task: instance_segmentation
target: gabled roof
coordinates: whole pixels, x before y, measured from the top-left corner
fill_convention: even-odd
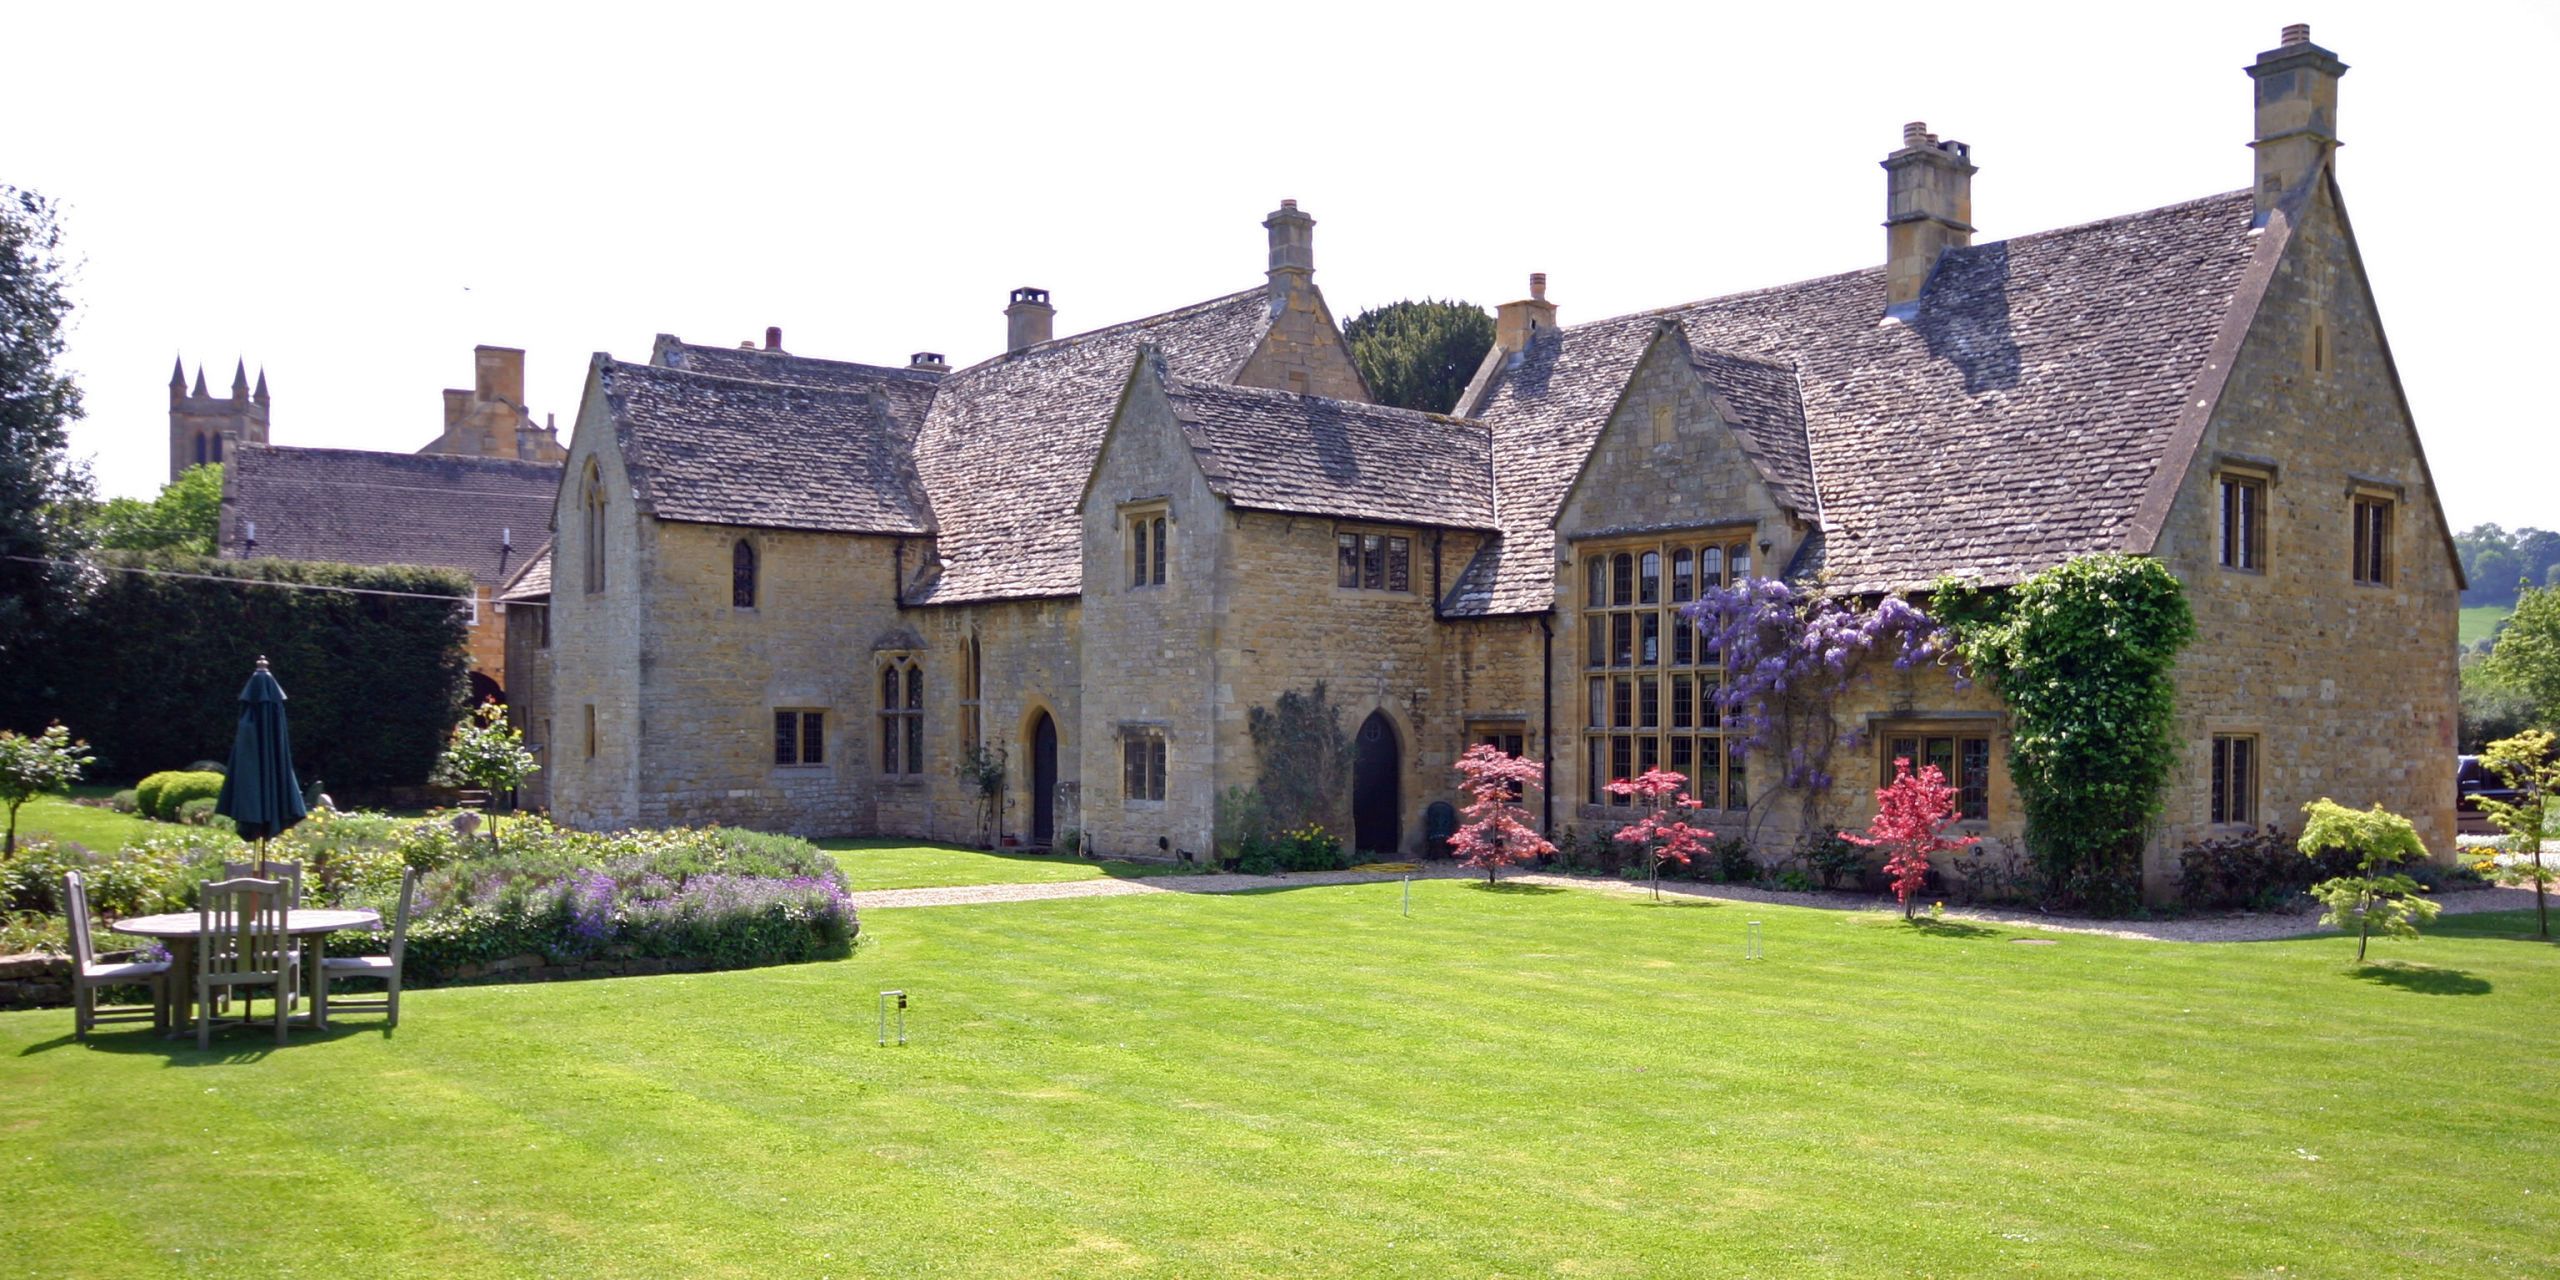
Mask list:
[[[496,593],[496,598],[505,602],[531,602],[548,600],[552,586],[553,544],[547,539]]]
[[[1435,414],[1220,383],[1168,378],[1164,389],[1212,488],[1236,507],[1266,511],[1471,529],[1494,528],[1490,437],[1481,425]]]
[[[739,379],[598,358],[597,373],[619,447],[638,495],[661,520],[888,535],[918,535],[932,530],[932,518],[912,463],[913,422],[901,423],[886,396],[871,390],[836,390]]]
[[[889,400],[892,413],[910,426],[922,423],[943,374],[933,370],[875,365],[795,355],[777,350],[688,344],[671,335],[660,334],[653,345],[651,364],[716,376],[828,390],[865,392],[877,391]]]
[[[1886,322],[1884,270],[1876,268],[1561,329],[1544,336],[1492,380],[1475,411],[1493,432],[1502,538],[1464,574],[1450,604],[1456,613],[1533,613],[1550,607],[1554,572],[1553,523],[1564,493],[1660,321],[1675,321],[1694,351],[1786,364],[1795,371],[1821,513],[1822,557],[1836,590],[1869,591],[1921,587],[1948,573],[2011,582],[2081,552],[2118,549],[2129,534],[2186,399],[2197,384],[2253,255],[2252,198],[2244,191],[1947,253],[1909,316]],[[1739,410],[1747,397],[1708,378]]]
[[[1273,321],[1266,287],[1259,286],[1174,311],[1025,348],[943,376],[918,442],[917,467],[940,519],[939,572],[911,593],[911,603],[943,604],[992,599],[1076,595],[1081,589],[1082,525],[1078,501],[1141,344],[1160,350],[1172,377],[1207,381],[1230,381],[1260,344]]]
[[[462,571],[484,586],[495,587],[523,567],[528,551],[547,538],[562,471],[561,465],[467,456],[241,444],[237,445],[225,464],[222,554],[375,565],[400,564],[444,567]],[[251,521],[256,531],[254,548],[242,543]]]
[[[1703,383],[1718,400],[1718,408],[1778,501],[1810,522],[1816,518],[1819,508],[1802,399],[1792,364],[1708,351],[1693,351],[1692,364]]]

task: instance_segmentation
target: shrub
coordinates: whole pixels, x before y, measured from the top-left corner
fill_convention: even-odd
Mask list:
[[[1870,865],[1869,856],[1863,849],[1834,832],[1827,831],[1806,839],[1798,855],[1822,889],[1846,888],[1855,890],[1862,883]]]
[[[225,778],[219,773],[170,771],[148,775],[136,788],[137,803],[145,816],[164,822],[178,821],[178,809],[188,800],[199,798],[211,800],[219,796]]]
[[[2306,824],[2298,846],[2305,855],[2337,854],[2355,859],[2355,871],[2311,886],[2310,893],[2328,907],[2323,923],[2358,931],[2358,963],[2364,962],[2370,937],[2377,930],[2390,937],[2417,937],[2417,923],[2436,917],[2439,905],[2420,897],[2421,885],[2406,875],[2384,873],[2396,864],[2425,857],[2425,849],[2408,820],[2377,805],[2366,811],[2351,810],[2324,797],[2304,805]]]
[[[234,829],[232,819],[214,812],[217,801],[215,797],[195,797],[180,804],[177,809],[177,820],[181,825],[194,826],[208,826],[228,831]]]
[[[1234,860],[1236,871],[1245,874],[1269,874],[1295,872],[1339,870],[1349,866],[1348,855],[1340,839],[1324,828],[1312,824],[1293,831],[1271,836],[1249,837],[1243,841]]]
[[[226,847],[184,837],[154,838],[114,853],[96,853],[74,842],[29,841],[0,870],[0,908],[61,916],[64,871],[81,871],[93,913],[101,919],[192,908],[201,882],[216,877],[224,853],[236,851],[236,841]]]
[[[195,761],[187,766],[187,772],[207,772],[226,777],[228,772],[227,763],[208,759]]]
[[[1758,880],[1760,872],[1759,863],[1749,843],[1737,835],[1720,841],[1715,846],[1710,879],[1718,883],[1747,884]]]
[[[133,814],[139,811],[138,791],[131,789],[126,789],[112,793],[107,802],[107,807],[116,813]]]
[[[0,854],[15,850],[19,807],[37,795],[62,792],[81,777],[84,768],[93,761],[84,742],[73,740],[64,726],[57,722],[31,738],[0,729],[0,804],[6,807],[6,839],[0,842]]]

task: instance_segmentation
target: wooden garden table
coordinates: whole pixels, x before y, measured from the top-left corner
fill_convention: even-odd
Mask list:
[[[201,934],[202,918],[196,911],[143,916],[110,922],[113,932],[162,940],[170,953],[171,965],[165,989],[172,1038],[192,1034],[196,965],[195,949]],[[307,997],[324,979],[322,965],[327,934],[345,929],[379,930],[380,912],[370,909],[293,908],[286,913],[284,933],[305,941],[301,946],[306,971],[303,992]],[[325,1029],[326,1023],[316,1012],[321,1006],[315,1000],[310,1024],[316,1029]],[[217,927],[227,927],[228,916],[216,918]]]

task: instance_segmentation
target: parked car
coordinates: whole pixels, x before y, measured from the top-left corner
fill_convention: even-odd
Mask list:
[[[2487,769],[2479,755],[2460,755],[2458,759],[2457,784],[2457,831],[2462,834],[2494,834],[2498,831],[2478,803],[2484,797],[2504,802],[2514,802],[2518,792],[2501,778]]]

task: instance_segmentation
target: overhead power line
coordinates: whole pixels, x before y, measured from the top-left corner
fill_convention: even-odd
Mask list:
[[[462,605],[472,604],[473,596],[410,592],[262,579],[107,564],[90,561],[12,555],[0,558],[20,562],[151,576],[251,586],[357,595],[433,600]]]

